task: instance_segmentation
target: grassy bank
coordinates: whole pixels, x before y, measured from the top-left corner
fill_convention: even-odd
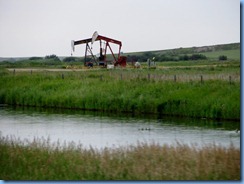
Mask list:
[[[212,118],[235,119],[240,120],[240,81],[236,80],[232,77],[230,82],[227,73],[227,79],[221,78],[213,77],[210,71],[206,70],[203,74],[202,81],[199,75],[195,78],[190,79],[188,78],[194,76],[196,71],[192,69],[186,76],[184,69],[181,75],[180,70],[174,69],[174,71],[178,71],[177,76],[171,74],[164,70],[163,72],[159,70],[147,72],[143,70],[136,72],[132,70],[115,70],[111,71],[103,70],[94,70],[79,72],[38,72],[34,73],[26,72],[14,73],[5,71],[1,73],[0,86],[0,103],[5,104],[29,106],[42,107],[67,108],[120,112],[143,113],[152,113],[182,116]],[[236,74],[238,79],[238,72]]]
[[[123,147],[115,149],[108,149],[98,150],[91,148],[89,150],[83,149],[81,145],[68,144],[63,148],[58,144],[54,145],[50,145],[49,140],[35,140],[32,142],[25,142],[12,138],[0,136],[0,161],[1,165],[0,172],[0,178],[4,180],[240,180],[240,150],[231,146],[227,148],[219,147],[215,145],[209,145],[202,148],[197,148],[193,146],[189,146],[178,143],[174,146],[165,145],[161,146],[154,144],[151,145],[139,143],[137,146]]]

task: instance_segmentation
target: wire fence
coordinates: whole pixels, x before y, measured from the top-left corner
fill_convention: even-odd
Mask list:
[[[82,71],[77,71],[73,72],[65,70],[55,71],[56,72],[51,71],[47,71],[43,70],[45,71],[38,71],[44,74],[42,75],[60,75],[60,78],[64,79],[68,77],[75,76],[81,77],[82,79],[91,78],[98,78],[102,81],[103,80],[109,80],[113,79],[118,80],[134,80],[155,81],[159,82],[162,81],[185,82],[189,82],[198,81],[202,83],[204,83],[204,81],[215,80],[227,81],[231,84],[235,82],[240,82],[240,73],[234,72],[226,73],[196,74],[190,74],[192,73],[185,74],[181,73],[175,74],[164,74],[144,72],[137,72],[129,71],[131,72],[125,71],[102,71],[98,71],[94,73],[90,73]],[[11,71],[14,75],[17,73],[21,72],[28,73],[31,75],[35,72],[35,73],[39,70],[32,69],[28,70],[24,70],[12,69]]]
[[[236,74],[203,74],[199,75],[195,74],[179,74],[175,75],[169,74],[153,74],[149,73],[145,74],[137,74],[123,73],[117,74],[113,73],[109,75],[111,76],[109,77],[119,80],[133,80],[133,79],[149,81],[164,81],[183,82],[187,82],[198,81],[202,83],[204,83],[204,81],[214,80],[218,80],[225,81],[229,82],[230,84],[234,82],[240,82],[240,75]]]

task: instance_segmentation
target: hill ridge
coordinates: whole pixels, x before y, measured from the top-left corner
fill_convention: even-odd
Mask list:
[[[144,51],[132,52],[128,52],[122,54],[124,55],[140,55],[144,53],[148,53],[161,54],[171,53],[184,54],[200,53],[209,52],[221,51],[230,50],[235,50],[240,49],[240,42],[236,42],[238,43],[219,44],[213,45],[201,46],[195,47],[197,46],[189,47],[183,47],[170,49],[158,50]],[[30,57],[0,57],[0,62],[3,61],[11,61],[13,62],[28,59],[32,57],[34,56],[32,56]],[[67,57],[71,57],[69,56],[58,56],[61,60]],[[45,57],[44,55],[43,58]]]

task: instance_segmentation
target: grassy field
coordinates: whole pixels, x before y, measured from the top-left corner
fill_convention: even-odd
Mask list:
[[[239,60],[240,58],[240,43],[233,43],[231,44],[213,45],[209,46],[197,47],[179,48],[162,50],[150,51],[138,52],[126,53],[126,55],[142,55],[148,52],[151,52],[156,55],[169,54],[174,53],[172,54],[178,55],[182,55],[187,54],[187,55],[191,54],[196,53],[202,54],[206,56],[210,59],[214,59],[218,60],[218,58],[220,55],[224,55],[231,60]]]
[[[71,143],[62,148],[58,143],[51,146],[49,140],[40,140],[36,139],[31,142],[21,141],[15,138],[0,136],[0,161],[1,165],[0,170],[0,178],[4,180],[240,180],[240,150],[230,145],[228,148],[219,147],[215,145],[209,145],[199,148],[178,143],[177,145],[163,145],[138,143],[137,146],[122,147],[114,149],[108,149],[98,150],[91,148],[88,150],[82,148],[82,145],[75,145]]]
[[[217,60],[219,56],[224,55],[231,60],[239,60],[240,58],[240,49],[236,49],[232,50],[226,50],[211,52],[205,52],[201,53],[203,54],[209,58],[211,59],[215,59]]]
[[[42,60],[15,62],[1,62],[0,67],[0,104],[6,104],[16,107],[33,107],[45,109],[67,109],[72,110],[81,109],[106,113],[113,112],[114,114],[127,113],[140,116],[148,114],[177,117],[192,117],[206,119],[227,119],[240,121],[240,60],[239,56],[238,45],[234,44],[229,48],[236,48],[223,51],[223,46],[218,46],[217,52],[203,52],[210,59],[197,61],[157,62],[157,69],[148,69],[147,64],[142,62],[142,69],[133,69],[130,65],[125,69],[108,70],[97,68],[90,69],[84,68],[83,63],[79,62],[69,63],[70,70],[65,69],[68,64],[61,61],[47,60]],[[0,136],[0,178],[6,180],[240,180],[240,150],[232,146],[225,148],[214,145],[207,145],[202,148],[180,144],[174,145],[162,145],[138,143],[138,145],[111,149],[97,150],[92,148],[83,150],[82,145],[75,145],[71,143],[65,146],[59,144],[51,145],[49,140],[34,140],[30,142],[21,140],[11,137],[4,137]],[[189,54],[197,48],[179,49],[173,51],[179,54]],[[219,54],[228,56],[228,61],[218,61]]]
[[[88,70],[76,72],[50,72],[46,71],[34,72],[10,72],[2,69],[0,83],[0,103],[6,104],[42,107],[65,108],[94,110],[120,112],[143,113],[151,113],[204,118],[225,119],[229,119],[240,120],[240,69],[238,63],[225,64],[224,67],[222,62],[221,65],[191,68],[178,66],[165,68],[164,67],[154,70],[143,69],[137,70],[133,69],[101,70]]]

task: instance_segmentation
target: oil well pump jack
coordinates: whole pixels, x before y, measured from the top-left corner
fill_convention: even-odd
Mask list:
[[[72,40],[71,42],[71,46],[74,53],[75,49],[75,45],[84,44],[86,44],[85,53],[84,64],[85,66],[89,66],[98,65],[106,67],[108,64],[112,64],[115,66],[127,67],[126,66],[126,57],[120,55],[121,53],[122,42],[114,39],[99,35],[97,32],[98,31],[95,31],[91,38],[76,41]],[[92,46],[95,41],[99,41],[100,43],[100,48],[99,55],[98,59],[93,53],[92,50]],[[117,55],[114,53],[110,44],[112,44],[111,43],[119,46]],[[109,61],[107,57],[107,53],[108,49],[110,50],[112,57],[112,62],[111,60]]]

